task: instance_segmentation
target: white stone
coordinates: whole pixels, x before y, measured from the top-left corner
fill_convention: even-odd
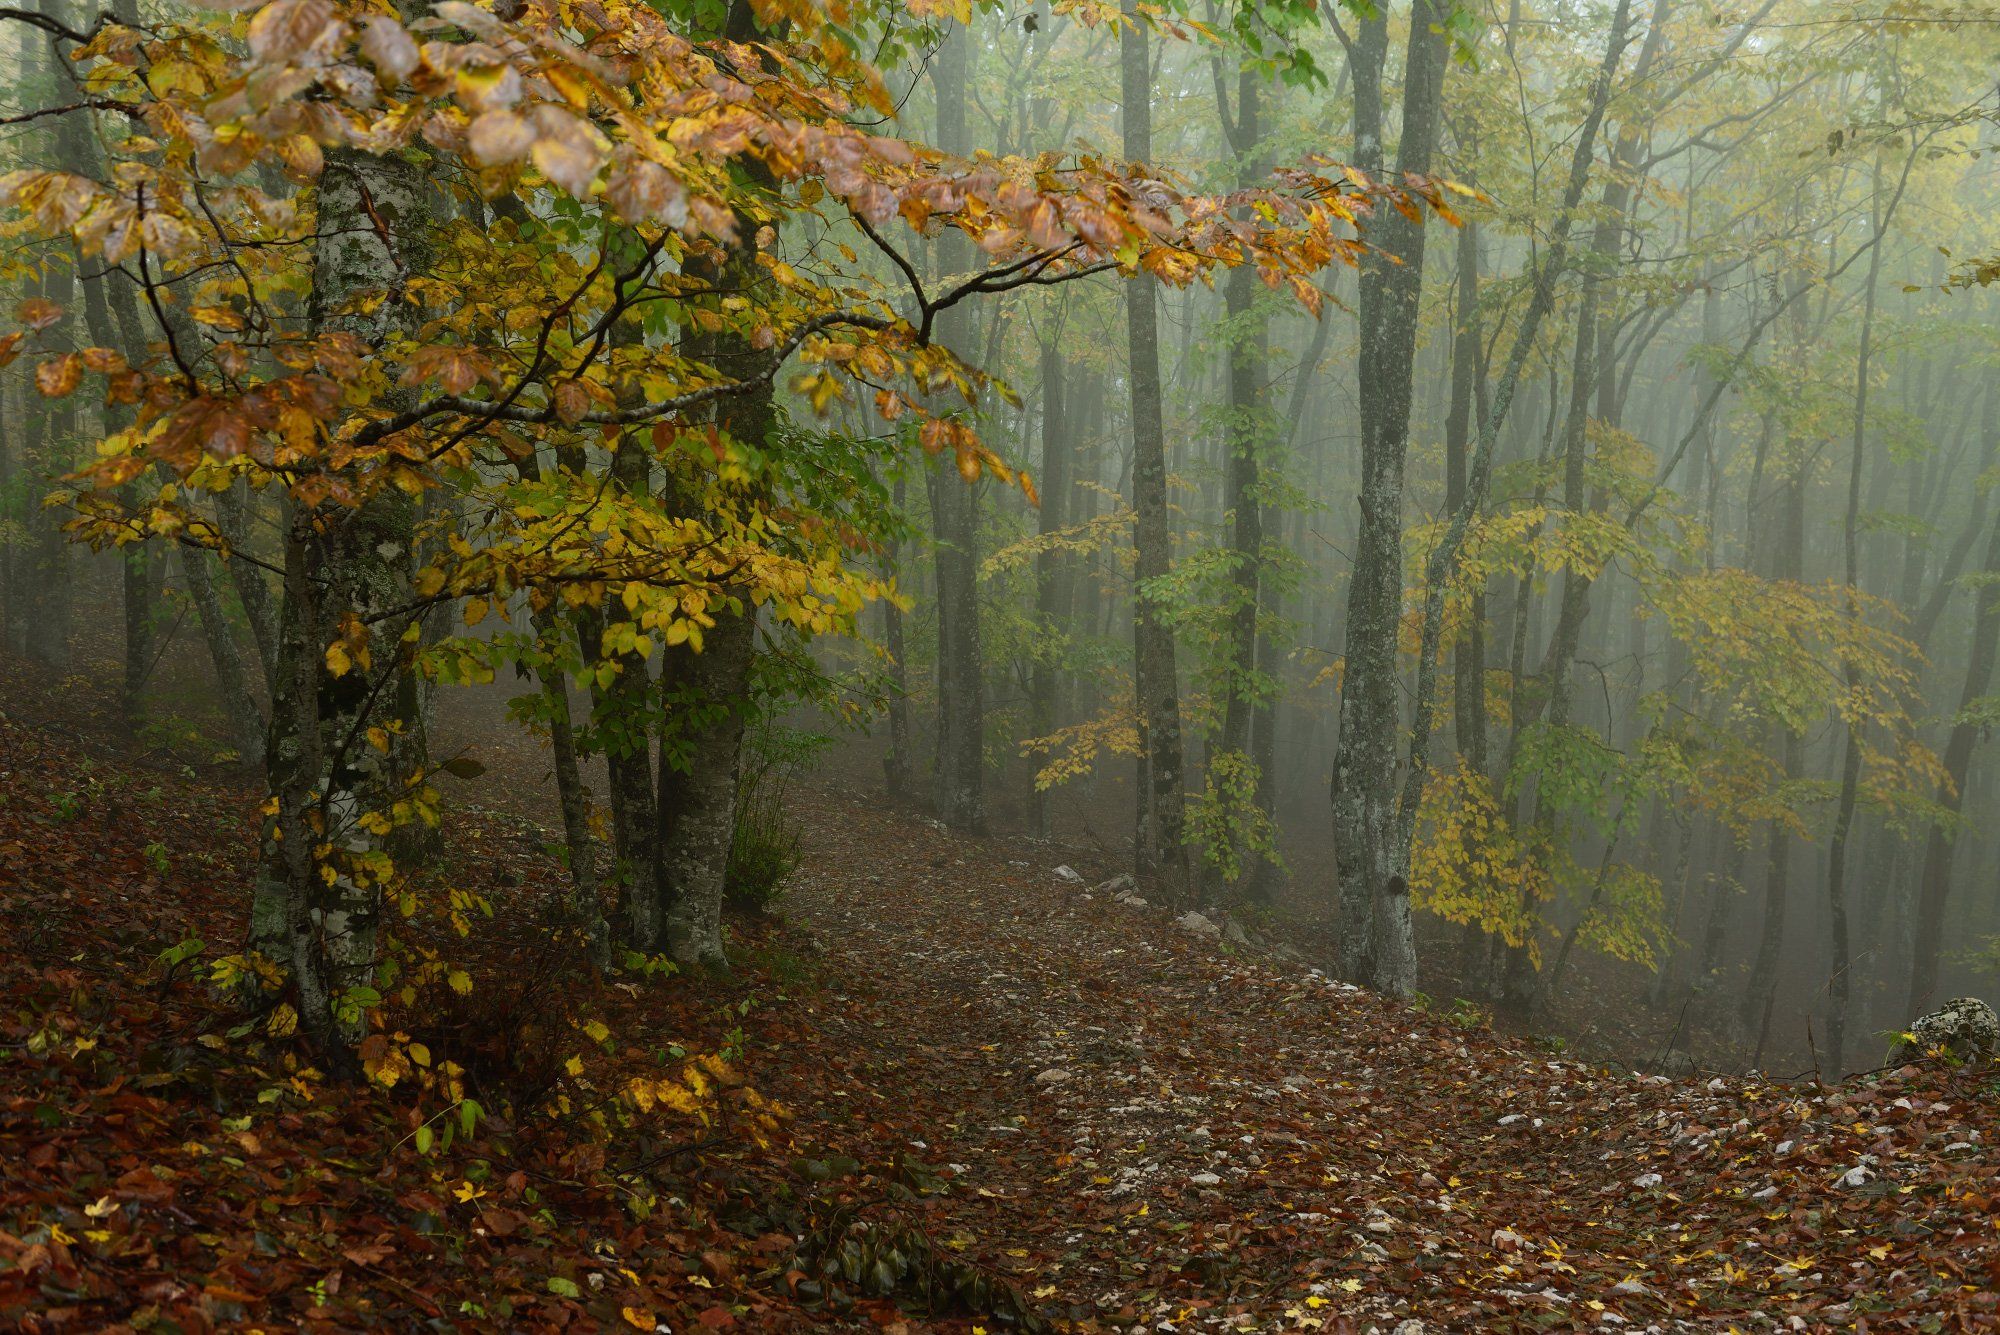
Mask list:
[[[1197,936],[1207,939],[1220,939],[1221,932],[1214,922],[1198,912],[1190,910],[1175,919],[1176,925]]]

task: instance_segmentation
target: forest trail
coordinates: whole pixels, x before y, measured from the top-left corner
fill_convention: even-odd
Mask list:
[[[1929,1275],[1901,1270],[1891,1258],[1918,1235],[1937,1240],[1940,1220],[1868,1219],[1881,1203],[1950,1196],[1941,1178],[1992,1180],[1990,1140],[1991,1106],[1950,1109],[1913,1092],[1672,1082],[1592,1069],[1363,992],[1286,961],[1236,953],[1178,927],[1167,914],[1061,886],[1048,851],[1025,841],[964,841],[845,797],[822,793],[805,812],[810,844],[784,911],[809,923],[831,1004],[808,1006],[813,1060],[784,1062],[801,1131],[884,1159],[901,1148],[950,1173],[952,1190],[932,1199],[932,1232],[981,1255],[1027,1293],[1059,1303],[1070,1317],[1157,1328],[1337,1329],[1420,1319],[1431,1329],[1710,1324],[1722,1312],[1845,1326]],[[1923,1298],[1930,1318],[1991,1319],[1996,1299],[1991,1281]],[[1998,1258],[1991,1222],[1935,1274],[1993,1277]],[[1875,1297],[1850,1309],[1846,1284],[1865,1277]],[[1916,1158],[1955,1142],[1956,1161]],[[1957,1124],[1967,1112],[1987,1135]]]

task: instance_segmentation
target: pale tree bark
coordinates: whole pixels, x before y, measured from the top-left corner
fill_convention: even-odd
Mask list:
[[[1406,854],[1398,854],[1396,821],[1400,730],[1398,643],[1403,603],[1402,560],[1404,476],[1425,242],[1424,222],[1386,209],[1375,226],[1370,254],[1362,261],[1359,294],[1360,338],[1358,367],[1361,439],[1360,518],[1348,600],[1346,655],[1331,792],[1340,902],[1340,970],[1343,976],[1393,995],[1407,995],[1416,984]],[[1410,24],[1397,169],[1402,173],[1429,173],[1438,135],[1447,46],[1443,10],[1431,0],[1416,0]],[[1384,159],[1382,84],[1388,41],[1386,8],[1363,17],[1348,51],[1355,87],[1355,156],[1361,169],[1379,177]]]
[[[1170,573],[1172,562],[1159,348],[1156,280],[1140,273],[1126,285],[1126,327],[1133,450],[1132,481],[1135,569],[1134,622],[1134,698],[1141,754],[1134,870],[1143,881],[1158,882],[1169,901],[1183,898],[1188,891],[1186,854],[1183,845],[1183,756],[1175,645],[1171,626],[1151,587]],[[1120,31],[1122,151],[1129,164],[1149,164],[1152,154],[1151,76],[1148,33],[1143,23],[1130,23]]]
[[[380,889],[344,875],[323,878],[312,849],[322,841],[349,855],[368,852],[381,842],[358,823],[362,814],[384,808],[411,760],[401,736],[391,732],[386,753],[364,740],[371,721],[391,722],[381,704],[397,696],[397,679],[406,671],[400,639],[417,613],[394,614],[407,603],[416,505],[394,487],[383,487],[355,505],[294,506],[285,546],[285,592],[277,657],[279,667],[265,761],[275,812],[266,819],[251,945],[291,967],[302,1027],[331,1062],[346,1067],[361,1030],[353,1014],[335,1016],[339,994],[373,983],[380,915]],[[330,153],[318,187],[318,234],[313,244],[308,326],[318,336],[342,331],[374,345],[392,333],[414,334],[420,314],[405,292],[406,280],[430,267],[430,228],[442,211],[433,183],[420,165],[402,157],[343,150]],[[325,652],[349,614],[372,626],[373,662],[336,675],[325,665]],[[380,300],[364,315],[357,304],[363,296]]]

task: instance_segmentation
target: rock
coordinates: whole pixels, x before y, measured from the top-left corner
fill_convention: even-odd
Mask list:
[[[1220,1184],[1221,1179],[1216,1173],[1204,1171],[1193,1174],[1189,1179],[1191,1184],[1203,1187],[1212,1187]]]
[[[1499,1229],[1492,1234],[1491,1243],[1495,1248],[1504,1252],[1517,1250],[1526,1245],[1526,1237],[1509,1229]]]
[[[1061,1068],[1050,1068],[1042,1071],[1034,1077],[1035,1084],[1043,1086],[1052,1086],[1068,1081],[1073,1073]]]
[[[1498,1118],[1497,1125],[1505,1127],[1513,1125],[1526,1120],[1526,1115],[1517,1113],[1511,1113]]]
[[[1094,889],[1096,893],[1119,897],[1136,891],[1136,884],[1131,873],[1121,873],[1098,884]]]
[[[1222,928],[1222,939],[1230,945],[1247,948],[1251,945],[1249,936],[1239,921],[1233,917],[1225,919]]]
[[[1649,1190],[1662,1184],[1663,1178],[1659,1173],[1647,1172],[1634,1179],[1633,1185],[1637,1188],[1643,1190]]]
[[[1912,1060],[1936,1049],[1963,1063],[2000,1056],[2000,1017],[1991,1005],[1977,998],[1960,997],[1917,1019],[1909,1027],[1910,1040],[1899,1041],[1890,1058],[1892,1064]]]
[[[1053,874],[1055,879],[1067,886],[1074,887],[1082,887],[1085,883],[1084,877],[1073,868],[1065,864],[1055,868]]]
[[[1184,930],[1205,939],[1220,939],[1221,931],[1214,922],[1198,912],[1191,910],[1175,919],[1176,924]]]
[[[1650,1292],[1649,1288],[1642,1282],[1634,1278],[1628,1278],[1620,1281],[1612,1286],[1610,1291],[1615,1294],[1631,1296],[1643,1296]]]
[[[1394,1327],[1392,1335],[1426,1335],[1426,1327],[1422,1321],[1411,1317],[1400,1322]]]

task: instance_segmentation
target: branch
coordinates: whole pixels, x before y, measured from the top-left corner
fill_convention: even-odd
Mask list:
[[[99,13],[88,32],[72,28],[49,16],[38,12],[0,6],[0,19],[17,21],[42,30],[55,37],[66,38],[79,44],[85,44],[92,40],[99,30],[116,22],[113,16]]]
[[[879,331],[894,328],[894,321],[858,312],[835,312],[812,318],[799,328],[775,351],[769,367],[755,376],[710,386],[662,400],[612,411],[584,414],[573,423],[565,422],[552,403],[541,408],[518,407],[512,401],[525,387],[525,380],[499,402],[444,394],[399,414],[373,423],[355,436],[355,445],[366,446],[410,428],[442,412],[476,417],[481,425],[501,420],[527,424],[553,424],[632,425],[690,409],[723,398],[752,391],[773,379],[791,354],[809,337],[831,327],[843,325]]]

